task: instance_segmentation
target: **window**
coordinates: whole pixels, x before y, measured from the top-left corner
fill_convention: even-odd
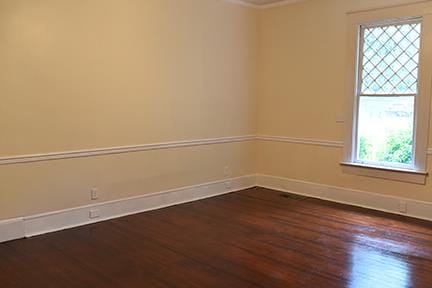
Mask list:
[[[431,46],[429,37],[424,36],[431,26],[430,14],[424,11],[431,11],[432,4],[416,4],[351,14],[352,24],[348,55],[352,57],[348,84],[350,101],[349,102],[350,121],[347,121],[347,136],[343,164],[346,172],[369,176],[386,178],[424,184],[426,174],[426,159],[430,98],[430,83],[421,79],[431,79],[429,58],[421,51],[431,51],[426,48]]]
[[[418,93],[418,75],[421,29],[421,19],[415,19],[382,24],[362,25],[360,29],[360,51],[358,69],[359,78],[356,97],[358,109],[356,122],[355,155],[354,161],[358,163],[409,169],[414,169],[413,155],[415,103]]]

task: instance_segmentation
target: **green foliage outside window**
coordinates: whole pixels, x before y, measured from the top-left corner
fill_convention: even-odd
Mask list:
[[[388,135],[386,143],[381,147],[377,148],[376,157],[377,161],[397,163],[406,164],[410,164],[412,161],[412,154],[413,144],[412,131],[410,130],[394,131]],[[359,159],[364,160],[370,160],[374,159],[373,155],[374,153],[373,146],[366,137],[360,137],[359,150]]]
[[[363,160],[371,160],[372,158],[372,144],[370,143],[369,142],[366,137],[362,136],[361,138],[360,136],[359,154],[359,158]]]
[[[378,156],[383,160],[380,161],[408,164],[412,162],[412,146],[413,142],[412,135],[412,131],[406,130],[402,130],[404,131],[399,131],[390,135],[386,144],[385,152]]]

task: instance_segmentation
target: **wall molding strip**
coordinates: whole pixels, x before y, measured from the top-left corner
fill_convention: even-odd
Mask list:
[[[0,221],[0,243],[16,239],[19,239],[25,237],[25,232],[24,219],[22,218],[18,218],[14,219],[4,220]]]
[[[318,146],[331,147],[338,148],[342,148],[345,146],[344,145],[343,141],[326,140],[316,139],[301,138],[297,138],[282,136],[259,135],[255,137],[257,138],[256,139],[261,141],[276,142],[283,142],[297,144],[309,145]],[[428,155],[432,155],[432,148],[428,148],[427,153]]]
[[[312,139],[300,138],[296,138],[281,136],[260,135],[256,137],[257,140],[275,142],[282,142],[298,144],[310,145],[317,146],[333,147],[338,148],[343,148],[343,142],[341,141],[324,140]]]
[[[294,4],[302,2],[304,2],[307,0],[285,0],[281,1],[277,1],[273,3],[261,5],[256,5],[257,7],[255,8],[260,9],[268,9],[280,7]]]
[[[110,201],[96,204],[77,207],[40,214],[27,216],[20,218],[0,221],[0,243],[11,240],[34,236],[99,222],[130,215],[198,200],[216,196],[254,187],[256,186],[256,174],[227,179],[185,187],[158,192],[150,194]],[[99,217],[95,218],[90,218],[90,212],[97,211]]]
[[[261,4],[261,5],[249,3],[249,2],[241,0],[224,0],[224,1],[235,4],[239,5],[256,9],[267,9],[285,6],[301,2],[305,2],[307,0],[288,0],[276,1],[272,3],[266,4]]]
[[[170,142],[153,143],[136,145],[100,148],[68,151],[53,152],[34,154],[7,156],[0,157],[0,165],[8,165],[46,161],[58,160],[76,158],[92,157],[117,154],[142,152],[145,151],[169,149],[178,148],[220,144],[255,141],[255,140],[271,142],[278,142],[326,147],[343,148],[343,141],[325,140],[318,139],[298,138],[283,136],[257,135],[244,135],[242,136],[234,136],[214,138],[174,141]],[[432,155],[432,148],[428,148],[427,153],[428,155]]]
[[[432,203],[357,190],[280,177],[258,174],[253,174],[234,178],[226,179],[175,189],[168,190],[145,195],[67,209],[13,219],[0,221],[0,243],[16,239],[33,236],[90,224],[139,213],[221,195],[257,186],[266,188],[355,206],[432,221]],[[402,203],[407,204],[407,213],[401,213],[398,206]],[[91,220],[90,211],[97,211],[100,216]]]
[[[223,0],[223,1],[234,4],[243,6],[251,8],[258,9],[259,5],[252,4],[248,2],[240,0]]]
[[[402,215],[425,220],[432,221],[432,203],[403,198],[363,191],[334,186],[320,184],[304,181],[280,177],[258,174],[257,177],[257,186],[280,191],[321,199],[334,202],[356,206],[385,212],[395,214]],[[403,203],[407,205],[407,213],[401,213],[399,210],[399,203]]]
[[[91,149],[70,151],[56,152],[10,156],[6,156],[0,157],[0,165],[9,165],[14,164],[35,162],[55,160],[75,158],[91,157],[116,154],[140,152],[145,151],[178,148],[220,144],[252,141],[256,139],[256,136],[252,135],[246,135],[242,136],[236,136],[202,139],[167,142],[145,144],[126,146],[112,147]]]

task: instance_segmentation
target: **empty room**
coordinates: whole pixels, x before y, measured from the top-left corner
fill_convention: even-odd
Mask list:
[[[0,288],[137,288],[226,288],[410,288],[432,288],[432,181],[428,174],[432,166],[431,92],[432,88],[432,1],[394,0],[0,0]]]

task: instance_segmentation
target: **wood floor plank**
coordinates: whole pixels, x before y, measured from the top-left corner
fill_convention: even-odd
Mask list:
[[[10,288],[27,287],[105,287],[153,287],[157,288],[176,287],[249,287],[253,288],[286,287],[318,287],[381,288],[432,287],[432,223],[306,197],[301,197],[262,188],[253,188],[234,193],[108,221],[22,240],[0,244],[0,287]]]

